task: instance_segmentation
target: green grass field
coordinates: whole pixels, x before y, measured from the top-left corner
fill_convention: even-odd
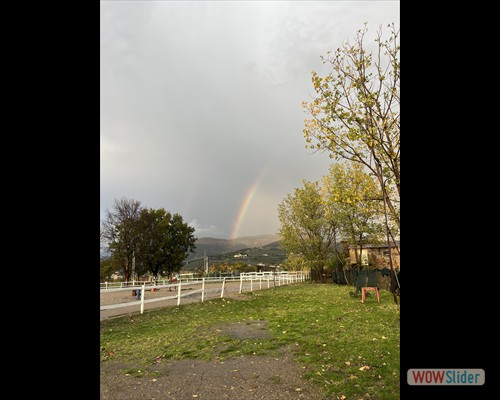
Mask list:
[[[381,291],[381,303],[377,303],[374,294],[368,297],[366,303],[361,303],[361,296],[352,297],[348,294],[354,288],[325,284],[300,283],[257,292],[244,296],[251,301],[220,299],[153,310],[140,314],[101,321],[101,362],[116,361],[135,362],[137,366],[150,365],[153,360],[180,359],[224,359],[241,355],[278,355],[285,348],[294,353],[295,359],[305,367],[305,377],[312,380],[323,389],[325,396],[342,399],[399,399],[400,380],[399,309],[393,302],[392,295],[386,291]],[[240,323],[246,324],[265,319],[270,335],[266,339],[238,339],[224,334],[219,328],[227,324]]]

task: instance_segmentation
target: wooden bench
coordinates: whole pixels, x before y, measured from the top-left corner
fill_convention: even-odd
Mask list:
[[[377,302],[380,303],[380,295],[379,288],[377,287],[363,287],[361,288],[362,292],[362,303],[364,303],[366,299],[366,293],[368,290],[372,290],[376,292]]]

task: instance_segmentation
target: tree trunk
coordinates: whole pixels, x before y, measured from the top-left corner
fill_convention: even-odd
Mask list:
[[[127,263],[124,267],[124,272],[125,282],[129,282],[130,278],[130,268],[129,270]]]

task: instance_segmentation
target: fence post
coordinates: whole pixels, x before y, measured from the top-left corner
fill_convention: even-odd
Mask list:
[[[204,302],[205,288],[205,278],[203,278],[202,281],[202,291],[201,302]]]
[[[221,295],[220,297],[223,298],[225,285],[226,278],[224,276],[222,284]]]
[[[267,279],[267,288],[271,287],[270,286],[270,277],[268,274]]]
[[[253,293],[253,275],[250,275],[250,292]]]
[[[144,305],[145,289],[145,284],[143,284],[141,288],[141,300],[140,313],[143,314],[144,309]]]
[[[108,282],[105,282],[105,288],[108,289]]]
[[[260,274],[259,279],[259,289],[262,289],[262,277]]]
[[[181,283],[179,280],[178,287],[177,305],[179,306],[180,305],[181,293]]]
[[[242,292],[243,277],[244,276],[240,274],[240,283],[239,294],[243,293]]]
[[[123,282],[120,282],[120,288],[123,288]]]

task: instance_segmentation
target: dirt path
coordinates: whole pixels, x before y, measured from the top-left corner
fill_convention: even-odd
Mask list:
[[[304,369],[294,362],[289,355],[285,354],[278,358],[255,356],[243,356],[227,360],[223,362],[217,361],[184,360],[163,362],[142,370],[136,369],[130,365],[105,362],[101,366],[101,400],[163,399],[168,400],[219,400],[223,399],[240,400],[251,400],[298,399],[319,400],[323,398],[318,387],[314,386],[303,378]],[[129,376],[123,372],[128,370]]]

